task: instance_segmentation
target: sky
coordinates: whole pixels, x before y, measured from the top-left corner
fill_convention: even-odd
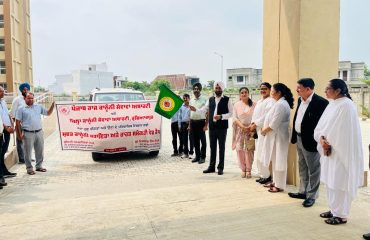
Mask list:
[[[46,87],[55,81],[55,75],[66,74],[85,65],[106,62],[109,71],[127,78],[132,81],[151,81],[158,75],[183,73],[190,76],[198,76],[204,84],[209,80],[221,80],[221,54],[223,58],[223,69],[245,67],[262,68],[263,0],[230,0],[226,1],[214,0],[96,0],[31,0],[31,25],[34,84]],[[370,22],[370,0],[341,0],[340,60],[362,61],[370,65],[370,49],[368,45],[370,38],[370,30],[368,26]]]

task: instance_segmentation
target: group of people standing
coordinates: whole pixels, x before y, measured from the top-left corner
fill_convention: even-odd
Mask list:
[[[219,149],[219,162],[217,169],[219,175],[223,175],[225,147],[229,118],[233,117],[232,126],[233,131],[232,142],[232,149],[236,150],[242,178],[251,178],[252,164],[256,159],[259,174],[259,178],[255,181],[262,184],[272,193],[282,192],[286,189],[289,143],[296,144],[297,148],[300,182],[299,191],[287,193],[290,197],[304,200],[302,204],[306,208],[314,205],[319,193],[320,180],[326,184],[327,197],[330,210],[321,214],[327,224],[335,225],[346,223],[351,204],[356,195],[357,190],[363,183],[363,156],[361,134],[356,106],[351,99],[347,86],[342,79],[331,79],[324,91],[330,102],[314,92],[315,82],[310,78],[303,78],[298,81],[296,90],[299,96],[298,103],[294,116],[291,134],[289,128],[291,110],[294,105],[294,99],[291,91],[284,83],[277,83],[272,85],[267,82],[260,84],[261,99],[255,104],[249,96],[249,90],[246,86],[239,89],[239,101],[232,105],[230,98],[223,94],[224,86],[222,82],[214,82],[214,95],[208,99],[204,97],[200,100],[201,85],[197,84],[192,87],[195,98],[189,101],[189,95],[184,94],[184,103],[179,112],[180,131],[182,142],[187,141],[187,135],[190,131],[193,138],[196,155],[193,162],[204,163],[206,155],[206,147],[205,132],[209,127],[209,136],[211,153],[209,167],[202,173],[211,173],[216,171],[216,162],[217,144]],[[174,143],[174,157],[178,148]],[[202,151],[198,148],[202,142]],[[177,138],[173,131],[173,139]]]
[[[49,116],[52,112],[54,108],[54,101],[48,110],[40,105],[34,103],[34,94],[30,92],[30,86],[27,82],[20,84],[19,89],[22,94],[13,99],[11,112],[8,111],[7,105],[4,99],[4,88],[0,87],[0,116],[1,114],[0,123],[0,189],[7,185],[5,178],[15,177],[17,173],[11,173],[7,168],[5,164],[5,153],[7,152],[10,140],[10,134],[16,132],[16,141],[18,160],[20,164],[25,164],[28,175],[34,175],[35,173],[32,163],[32,152],[34,149],[35,153],[36,163],[35,170],[41,172],[46,172],[47,170],[42,166],[43,162],[43,156],[44,144],[42,126],[41,115],[45,115]]]

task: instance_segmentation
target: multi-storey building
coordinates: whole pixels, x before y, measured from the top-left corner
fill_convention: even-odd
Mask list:
[[[9,92],[16,92],[20,83],[25,82],[29,82],[32,87],[33,85],[32,60],[30,20],[30,0],[0,0],[0,85],[4,87]]]

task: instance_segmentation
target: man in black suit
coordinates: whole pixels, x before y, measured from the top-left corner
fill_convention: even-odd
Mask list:
[[[291,142],[293,144],[297,143],[297,149],[299,160],[300,187],[298,193],[288,193],[289,196],[293,198],[305,199],[303,203],[303,207],[310,207],[314,204],[316,199],[318,196],[320,181],[320,156],[317,150],[317,143],[314,139],[313,134],[317,124],[328,103],[328,101],[314,93],[315,82],[310,78],[303,78],[298,81],[297,92],[300,97],[298,100],[298,106],[295,113],[293,123],[293,132]]]
[[[223,175],[224,165],[225,145],[227,133],[228,125],[228,119],[232,117],[233,110],[233,106],[229,97],[223,95],[224,88],[224,84],[221,82],[214,82],[214,96],[210,97],[204,106],[198,110],[194,106],[190,106],[191,111],[204,112],[208,112],[209,138],[211,151],[210,162],[209,167],[202,173],[211,173],[215,172],[216,159],[217,153],[217,142],[218,140],[219,152],[219,163],[217,167],[218,171],[218,175]]]

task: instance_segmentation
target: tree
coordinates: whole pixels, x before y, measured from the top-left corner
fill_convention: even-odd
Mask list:
[[[364,73],[365,79],[369,79],[370,77],[370,71],[365,63],[364,69]]]
[[[212,80],[208,80],[210,81],[207,81],[207,88],[212,89],[213,89],[214,83],[216,81]]]
[[[150,86],[151,85],[146,82],[139,82],[135,81],[133,82],[127,81],[129,82],[124,82],[122,85],[123,88],[130,88],[136,90],[140,90],[138,91],[146,92],[149,88]]]
[[[158,91],[160,86],[163,85],[168,86],[166,87],[171,88],[170,84],[168,80],[163,80],[159,79],[154,81],[153,81],[150,86],[149,89],[154,92],[154,91]]]

